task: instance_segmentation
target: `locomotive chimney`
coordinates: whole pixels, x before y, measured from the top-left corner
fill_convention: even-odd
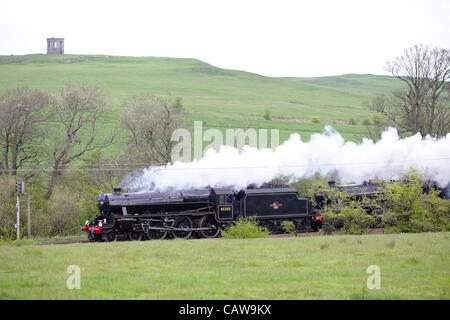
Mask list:
[[[122,190],[121,187],[116,186],[116,187],[113,188],[114,194],[120,194]]]

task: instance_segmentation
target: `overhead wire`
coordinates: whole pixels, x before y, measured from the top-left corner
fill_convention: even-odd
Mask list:
[[[36,172],[43,171],[41,172],[64,171],[133,171],[151,167],[163,170],[229,170],[252,169],[290,168],[305,168],[328,167],[360,166],[369,165],[378,165],[382,164],[389,165],[395,163],[411,163],[431,161],[437,161],[450,160],[450,156],[448,157],[429,159],[413,159],[382,161],[360,162],[336,163],[303,164],[284,164],[268,166],[232,166],[210,167],[174,167],[170,164],[154,164],[147,163],[135,164],[91,164],[87,167],[75,168],[57,168],[59,169],[49,168],[17,169],[15,170],[12,169],[0,170],[8,172],[12,171],[19,172]],[[100,168],[97,166],[111,166],[107,168]],[[130,168],[122,168],[117,166],[127,166]],[[190,163],[182,163],[186,165]],[[90,166],[96,166],[94,167],[88,167]],[[168,165],[172,166],[166,167]]]

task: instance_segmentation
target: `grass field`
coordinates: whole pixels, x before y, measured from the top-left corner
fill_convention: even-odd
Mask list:
[[[215,239],[211,240],[166,240],[160,241],[54,245],[24,245],[17,247],[5,244],[0,246],[0,299],[7,299],[449,299],[450,281],[449,233],[424,233],[420,234],[394,234],[355,236],[326,236],[290,238],[273,238],[238,240]],[[81,288],[72,290],[66,289],[66,282],[69,275],[66,271],[69,265],[78,265],[81,270]],[[369,265],[378,265],[381,271],[381,289],[368,290],[366,284],[369,276],[366,272]]]
[[[379,93],[386,93],[399,86],[399,82],[392,77],[384,76],[350,74],[341,76],[312,78],[272,78],[242,71],[221,69],[194,59],[147,57],[126,57],[91,55],[26,55],[22,56],[0,56],[0,91],[20,85],[27,85],[47,91],[55,91],[70,81],[81,81],[101,86],[109,94],[111,104],[116,113],[113,117],[118,118],[117,110],[126,97],[139,94],[148,94],[161,96],[182,97],[188,115],[187,126],[192,125],[194,120],[202,120],[207,122],[207,126],[221,129],[230,127],[279,128],[281,141],[286,140],[292,131],[301,133],[304,140],[308,139],[311,133],[322,131],[325,124],[332,124],[347,140],[355,140],[363,128],[359,125],[348,125],[349,118],[354,118],[360,123],[362,119],[371,117],[366,105]],[[273,119],[269,121],[263,120],[264,108],[270,108]],[[311,124],[313,116],[321,120],[320,124]],[[79,56],[88,60],[72,61]],[[109,123],[104,123],[102,127],[107,127]]]

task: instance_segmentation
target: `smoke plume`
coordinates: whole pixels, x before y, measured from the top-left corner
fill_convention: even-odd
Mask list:
[[[336,173],[339,180],[344,183],[349,182],[359,183],[365,180],[376,178],[385,179],[394,179],[407,172],[413,167],[421,173],[426,173],[429,178],[437,182],[439,186],[446,186],[450,181],[450,133],[439,139],[428,137],[423,138],[419,133],[413,136],[401,139],[395,128],[388,128],[382,134],[382,139],[376,142],[365,138],[361,143],[345,142],[341,135],[327,125],[323,134],[313,134],[308,142],[302,142],[299,134],[292,134],[289,139],[275,149],[258,149],[247,146],[240,152],[234,147],[223,145],[219,151],[210,148],[201,159],[187,163],[177,162],[163,166],[152,166],[127,178],[122,184],[131,191],[162,190],[169,188],[179,189],[197,187],[230,185],[239,188],[252,184],[260,185],[277,177],[288,177],[294,179],[308,177],[317,172],[323,174]]]

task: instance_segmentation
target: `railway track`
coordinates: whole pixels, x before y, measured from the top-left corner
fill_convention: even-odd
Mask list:
[[[299,237],[299,238],[303,237],[324,236],[324,234],[320,232],[307,232],[303,233],[300,233],[296,236],[292,234],[275,234],[268,236],[271,238],[284,238]],[[85,240],[73,240],[63,241],[45,242],[37,243],[37,245],[61,245],[65,244],[86,243],[93,243],[88,240],[87,239]],[[370,230],[370,234],[380,234],[384,233],[384,229],[382,228],[378,228],[376,229],[372,229]],[[338,231],[336,231],[326,236],[331,236],[342,235],[342,233]],[[208,238],[202,238],[205,240]],[[148,240],[151,241],[156,241],[154,240]],[[167,240],[163,240],[161,241],[165,241]]]

